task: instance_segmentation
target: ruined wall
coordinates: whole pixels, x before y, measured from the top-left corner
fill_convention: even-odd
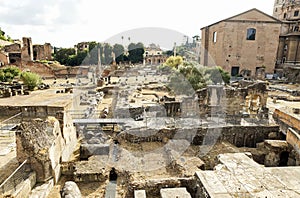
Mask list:
[[[9,59],[8,55],[4,54],[6,53],[0,52],[0,67],[4,65],[7,65],[9,63]]]
[[[294,164],[299,166],[300,164],[300,136],[297,132],[290,128],[289,128],[287,132],[287,134],[286,141],[291,145],[293,149],[290,154],[294,159]]]
[[[20,107],[10,106],[0,106],[1,117],[2,116],[6,116],[10,117],[17,114],[21,112],[21,108]]]
[[[20,107],[20,108],[22,112],[23,119],[24,121],[28,121],[32,119],[37,118],[45,119],[49,116],[57,117],[57,119],[59,119],[58,114],[58,112],[64,112],[64,107],[58,107],[40,106],[22,106],[24,107]]]
[[[71,108],[72,104],[68,104],[70,105],[63,107],[40,106],[28,106],[21,107],[22,114],[23,118],[24,121],[28,121],[33,119],[36,118],[46,119],[48,116],[52,116],[56,118],[59,122],[59,126],[62,136],[64,140],[64,145],[61,150],[61,161],[66,162],[64,161],[68,161],[75,148],[77,143],[77,139],[76,130],[74,126],[73,125],[73,121],[71,115],[66,111]]]
[[[22,61],[22,64],[18,64],[18,65],[21,70],[30,70],[30,71],[38,74],[42,77],[49,78],[49,77],[53,77],[55,76],[54,71],[52,68],[47,65],[43,63],[36,62],[30,61],[25,61],[27,62]]]
[[[53,177],[57,182],[60,176],[60,170],[61,152],[64,146],[64,141],[62,137],[58,121],[54,117],[50,117],[46,120],[38,119],[31,120],[30,122],[22,122],[19,129],[16,133],[17,154],[17,158],[20,163],[27,159],[32,169],[36,171],[37,182],[44,182],[48,180]]]
[[[64,138],[65,145],[62,151],[62,157],[61,161],[64,162],[69,161],[70,158],[72,154],[76,147],[77,143],[77,138],[76,129],[73,125],[73,121],[71,116],[69,113],[65,112],[62,114],[60,114],[60,116],[59,120],[63,138]]]
[[[238,147],[256,147],[256,144],[263,141],[268,138],[270,133],[275,132],[279,130],[278,126],[224,126],[226,127],[214,128],[207,128],[200,132],[198,131],[197,135],[195,136],[193,140],[193,144],[198,145],[204,144],[202,143],[204,139],[206,144],[212,142],[216,139],[220,141],[220,140],[224,140]]]
[[[33,45],[33,50],[34,60],[51,60],[52,58],[52,48],[50,43],[46,43],[43,45]]]
[[[265,140],[264,143],[264,148],[266,152],[264,163],[265,166],[268,167],[274,167],[283,166],[281,163],[281,154],[284,152],[290,153],[290,150],[286,141],[278,140]],[[288,165],[288,158],[286,160],[286,164],[284,165]]]
[[[280,127],[280,130],[285,134],[287,133],[288,129],[289,128],[291,127],[292,128],[298,132],[300,132],[300,120],[290,114],[284,110],[276,109],[273,114],[273,117],[276,122]]]
[[[24,197],[28,197],[29,194],[33,186],[35,185],[36,181],[36,175],[34,171],[27,165],[25,160],[17,169],[0,185],[0,198],[2,194],[3,195],[11,195],[14,197],[18,197],[22,198]]]
[[[261,118],[268,118],[268,110],[266,106],[266,102],[268,97],[267,86],[266,82],[260,82],[240,81],[237,87],[229,87],[218,85],[213,85],[209,86],[205,89],[200,90],[197,92],[199,103],[200,115],[219,116],[227,117],[230,122],[230,116],[234,116],[235,121],[245,114],[257,116]]]
[[[256,147],[256,143],[262,142],[266,139],[268,139],[270,133],[277,132],[280,128],[277,126],[226,126],[222,127],[198,128],[196,133],[192,130],[186,129],[178,131],[178,129],[162,129],[158,131],[152,130],[139,130],[136,132],[133,130],[121,132],[117,137],[119,142],[128,141],[133,143],[144,142],[154,142],[156,141],[161,142],[164,140],[173,139],[176,133],[177,140],[180,135],[180,139],[185,139],[191,142],[191,144],[196,145],[208,144],[209,145],[213,144],[217,141],[221,141],[224,140],[238,147]],[[140,135],[137,136],[133,135],[136,133]]]
[[[22,40],[23,41],[22,44],[21,53],[21,57],[22,61],[32,61],[33,59],[33,50],[32,39],[30,38],[23,37]]]
[[[288,82],[299,83],[300,83],[300,73],[298,68],[293,65],[295,64],[285,64],[286,66],[283,71],[285,76],[286,77]]]
[[[286,139],[288,143],[294,147],[294,149],[298,150],[299,152],[300,150],[300,136],[297,132],[290,128],[289,128],[287,132],[287,136]]]
[[[17,53],[21,52],[21,45],[17,43],[15,43],[13,44],[4,46],[3,50],[8,53],[17,52],[19,52]]]

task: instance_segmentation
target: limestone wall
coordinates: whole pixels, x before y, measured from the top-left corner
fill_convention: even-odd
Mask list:
[[[20,107],[10,106],[0,106],[1,117],[2,116],[12,116],[17,114],[21,112],[21,108]]]
[[[32,171],[28,165],[24,161],[14,172],[14,173],[7,178],[0,186],[0,198],[2,194],[3,195],[12,195],[15,197],[21,197],[19,198],[27,197],[32,189],[36,182],[36,173]]]
[[[277,109],[276,109],[273,114],[273,117],[274,119],[280,127],[280,129],[285,135],[290,127],[299,132],[300,132],[300,120],[293,116],[289,113],[283,110]]]
[[[49,116],[57,117],[58,116],[58,112],[64,112],[64,107],[60,107],[42,106],[24,106],[19,108],[21,108],[22,115],[24,120],[30,120],[35,118],[39,118],[44,119],[48,117]]]
[[[295,161],[294,164],[299,166],[300,164],[300,137],[299,133],[298,133],[292,129],[290,127],[287,132],[287,134],[286,141],[291,145],[293,149],[290,154],[292,156],[293,156]]]
[[[258,116],[265,119],[268,115],[268,110],[266,106],[266,102],[268,97],[267,86],[265,82],[256,82],[254,83],[250,81],[242,81],[235,87],[229,87],[217,85],[208,86],[208,87],[197,92],[199,103],[200,114],[212,116],[217,114],[230,119],[229,117],[234,115],[236,119],[244,114]]]
[[[54,117],[50,117],[49,119],[45,120],[38,119],[34,119],[28,122],[22,122],[20,128],[16,133],[17,155],[18,161],[23,161],[27,159],[32,169],[36,171],[37,182],[44,182],[53,177],[55,182],[57,182],[60,176],[60,165],[62,156],[62,152],[66,146],[65,141],[62,136],[59,123]]]
[[[300,148],[300,135],[293,130],[293,129],[289,128],[287,132],[287,136],[286,139],[288,143],[294,147],[294,149],[298,150],[299,152]]]
[[[210,144],[214,144],[215,141],[225,140],[239,147],[256,147],[256,143],[262,142],[266,139],[268,139],[270,133],[274,132],[278,132],[279,128],[278,126],[219,126],[221,127],[202,128],[198,128],[195,136],[193,129],[192,131],[188,129],[177,131],[179,129],[162,129],[158,131],[153,132],[145,130],[143,131],[138,130],[138,136],[132,135],[136,133],[132,131],[125,131],[120,133],[117,138],[119,142],[128,141],[133,143],[142,142],[153,142],[157,141],[161,142],[168,139],[173,139],[176,133],[176,137],[179,137],[180,132],[180,139],[185,139],[191,142],[191,144],[195,145]],[[155,135],[148,135],[153,134]]]
[[[59,122],[64,124],[63,125],[61,132],[62,130],[62,134],[64,141],[65,145],[63,149],[62,150],[62,162],[70,161],[69,160],[72,154],[76,147],[77,143],[77,138],[76,129],[73,125],[73,121],[71,116],[69,113],[65,112],[63,115],[63,120]]]
[[[142,180],[132,182],[129,186],[128,191],[126,198],[128,198],[133,197],[134,191],[137,190],[145,190],[146,192],[147,197],[160,197],[160,190],[163,188],[171,188],[186,187],[188,191],[191,195],[195,195],[194,189],[196,189],[196,181],[194,177],[191,177],[187,178],[171,178],[153,179],[141,181]]]

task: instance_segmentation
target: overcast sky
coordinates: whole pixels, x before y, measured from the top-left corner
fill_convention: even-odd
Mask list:
[[[109,41],[122,43],[121,35],[124,35],[123,44],[129,43],[128,36],[131,42],[144,42],[142,36],[147,32],[148,37],[154,36],[163,38],[173,42],[183,39],[183,34],[191,37],[195,35],[200,35],[200,28],[218,21],[251,9],[256,8],[268,14],[272,15],[274,0],[184,0],[180,1],[158,0],[143,1],[139,0],[106,0],[102,1],[98,0],[0,0],[0,26],[6,33],[15,39],[20,39],[24,36],[31,37],[34,44],[41,44],[48,42],[57,47],[71,47],[75,44],[82,41]],[[173,36],[168,36],[171,30],[175,32]],[[149,27],[155,27],[153,32],[150,31]],[[160,34],[159,28],[163,28]],[[159,42],[154,39],[153,42]],[[145,31],[138,31],[142,29]]]

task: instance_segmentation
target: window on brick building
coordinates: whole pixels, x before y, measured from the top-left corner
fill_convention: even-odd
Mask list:
[[[248,28],[250,29],[247,29],[247,40],[255,40],[256,34],[256,29],[252,28]]]
[[[217,41],[217,32],[213,32],[213,42],[216,43]]]
[[[294,11],[294,17],[298,16],[299,14],[299,10],[295,10],[297,11]]]

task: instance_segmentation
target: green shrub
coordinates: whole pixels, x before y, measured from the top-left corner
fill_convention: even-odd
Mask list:
[[[5,82],[11,82],[14,78],[19,76],[21,72],[21,71],[18,67],[14,66],[11,66],[7,67],[0,69],[0,81]]]
[[[42,79],[41,78],[38,74],[30,72],[22,72],[21,75],[21,80],[23,81],[24,85],[27,85],[29,90],[33,90],[39,85],[42,83]]]

